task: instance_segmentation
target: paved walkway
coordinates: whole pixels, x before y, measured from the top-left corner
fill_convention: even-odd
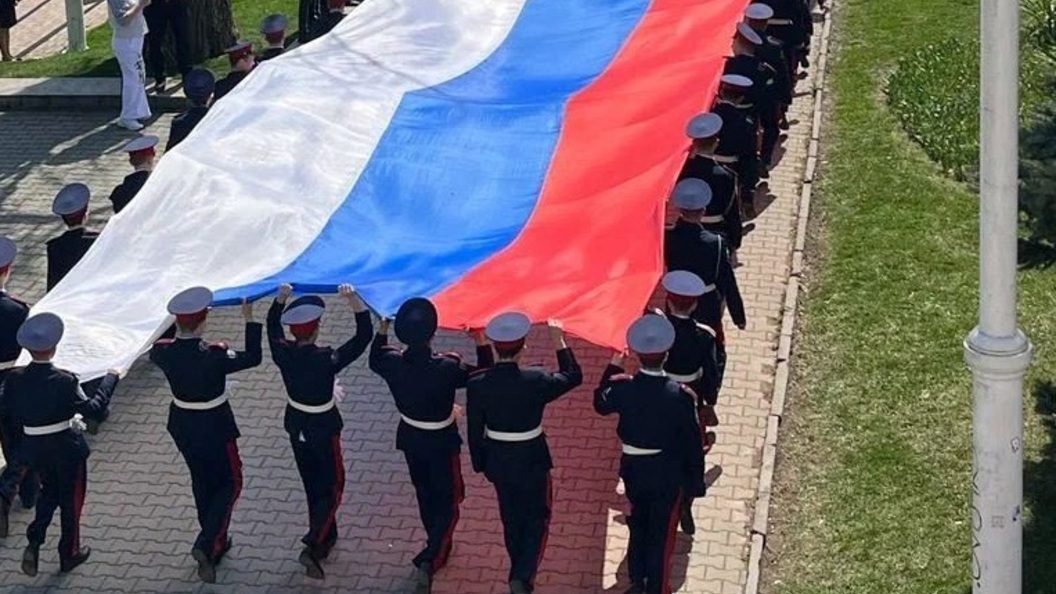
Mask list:
[[[304,577],[295,559],[305,520],[303,495],[281,423],[284,396],[277,370],[267,357],[264,365],[235,377],[232,402],[244,436],[239,443],[245,464],[245,489],[234,514],[232,534],[236,544],[214,587],[197,584],[189,551],[195,524],[187,474],[163,426],[169,393],[160,371],[144,361],[134,367],[115,395],[112,418],[94,438],[82,540],[95,549],[90,565],[70,576],[57,576],[56,528],[42,553],[40,577],[29,579],[17,572],[28,512],[16,510],[12,518],[12,535],[0,544],[2,592],[291,592],[312,591],[390,594],[409,591],[410,561],[423,537],[405,468],[393,445],[397,415],[385,386],[359,362],[341,376],[347,395],[340,407],[345,418],[344,449],[348,472],[344,502],[339,518],[342,538],[327,568],[328,581],[316,584]],[[769,412],[779,333],[813,108],[807,79],[789,117],[794,121],[784,156],[771,177],[766,208],[745,240],[738,277],[748,308],[749,325],[742,333],[730,327],[730,365],[720,403],[721,428],[708,466],[719,475],[706,498],[695,503],[698,531],[694,538],[679,535],[674,576],[678,593],[742,594],[748,579],[749,530],[758,488],[761,455]],[[626,507],[616,476],[619,452],[613,420],[593,414],[590,393],[611,353],[578,341],[572,344],[586,371],[585,386],[549,408],[545,424],[556,463],[553,529],[536,590],[541,594],[621,592],[628,585],[622,563],[627,544]],[[107,194],[126,172],[123,154],[115,150],[130,136],[108,125],[108,114],[0,112],[0,234],[12,236],[23,248],[10,289],[32,301],[44,291],[44,241],[59,232],[59,224],[48,212],[53,193],[65,182],[86,181],[95,191],[93,219],[102,225],[108,213]],[[472,473],[464,456],[468,492],[450,566],[438,576],[437,594],[501,593],[507,567],[493,491],[482,478]],[[349,332],[353,317],[340,303],[333,303],[320,340],[334,343]],[[211,319],[209,336],[242,342],[238,312],[218,310]],[[554,365],[544,337],[533,335],[529,359]],[[468,339],[445,333],[438,346],[471,353]],[[168,118],[153,124],[149,132],[166,135]],[[267,305],[258,303],[257,315],[263,317]]]
[[[68,49],[68,39],[66,25],[66,0],[21,0],[17,6],[19,22],[12,30],[12,52],[18,59],[37,59],[64,52]],[[85,27],[89,30],[104,23],[107,18],[106,0],[83,0],[85,11]]]

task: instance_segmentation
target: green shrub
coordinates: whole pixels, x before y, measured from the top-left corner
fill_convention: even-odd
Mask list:
[[[980,48],[978,39],[954,38],[925,46],[899,60],[896,69],[888,81],[886,91],[890,107],[910,137],[922,147],[928,156],[942,167],[948,174],[961,181],[970,181],[977,177],[979,146],[979,58]],[[1021,52],[1020,114],[1031,114],[1044,99],[1051,86],[1043,73],[1051,69],[1051,62],[1033,44]],[[1047,2],[1056,0],[1037,0]]]
[[[1056,0],[1023,0],[1022,4],[1027,24],[1026,40],[1051,60],[1056,60]]]
[[[1026,217],[1028,230],[1035,239],[1045,241],[1051,244],[1056,244],[1056,103],[1051,102],[1044,105],[1032,119],[1027,123],[1021,136],[1021,173],[1020,206]]]

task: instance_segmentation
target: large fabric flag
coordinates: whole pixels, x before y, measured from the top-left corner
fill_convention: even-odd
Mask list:
[[[112,367],[128,368],[167,324],[166,300],[187,286],[204,285],[217,292],[217,306],[273,294],[278,283],[292,283],[299,292],[334,292],[339,283],[352,282],[375,311],[387,316],[412,295],[433,298],[445,327],[481,326],[502,310],[521,310],[537,321],[560,317],[570,332],[595,343],[622,348],[625,328],[640,313],[662,271],[661,249],[664,203],[686,153],[685,121],[710,104],[745,0],[372,0],[355,9],[331,34],[259,66],[238,88],[219,102],[191,136],[163,158],[143,189],[127,209],[112,219],[85,259],[33,310],[58,312],[68,325],[56,362],[89,380]]]

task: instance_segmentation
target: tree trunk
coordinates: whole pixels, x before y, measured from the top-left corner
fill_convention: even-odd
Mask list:
[[[224,50],[236,43],[236,35],[231,0],[178,0],[188,4],[190,51],[192,64],[200,64],[212,58],[223,54]],[[168,71],[173,71],[176,63],[175,44],[171,31],[167,31],[163,50]]]

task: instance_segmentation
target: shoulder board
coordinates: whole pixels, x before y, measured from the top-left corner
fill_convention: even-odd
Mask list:
[[[175,341],[175,339],[169,338],[163,338],[155,341],[154,346],[167,346],[173,344]]]
[[[699,322],[695,322],[697,329],[710,335],[713,337],[717,337],[717,333],[714,329],[707,325]]]
[[[453,360],[458,363],[461,363],[463,360],[461,355],[455,352],[446,352],[441,354],[441,357],[446,358]]]
[[[609,378],[609,381],[613,383],[618,382],[624,382],[633,380],[635,376],[625,373],[618,373],[620,374],[615,374]]]
[[[216,342],[208,343],[208,348],[212,349],[223,350],[228,350],[229,346],[227,342],[223,341],[218,341]]]
[[[402,349],[400,347],[393,345],[385,345],[381,350],[389,352],[402,353]]]
[[[469,378],[475,378],[480,377],[486,374],[491,368],[481,368],[473,371],[469,374]]]

